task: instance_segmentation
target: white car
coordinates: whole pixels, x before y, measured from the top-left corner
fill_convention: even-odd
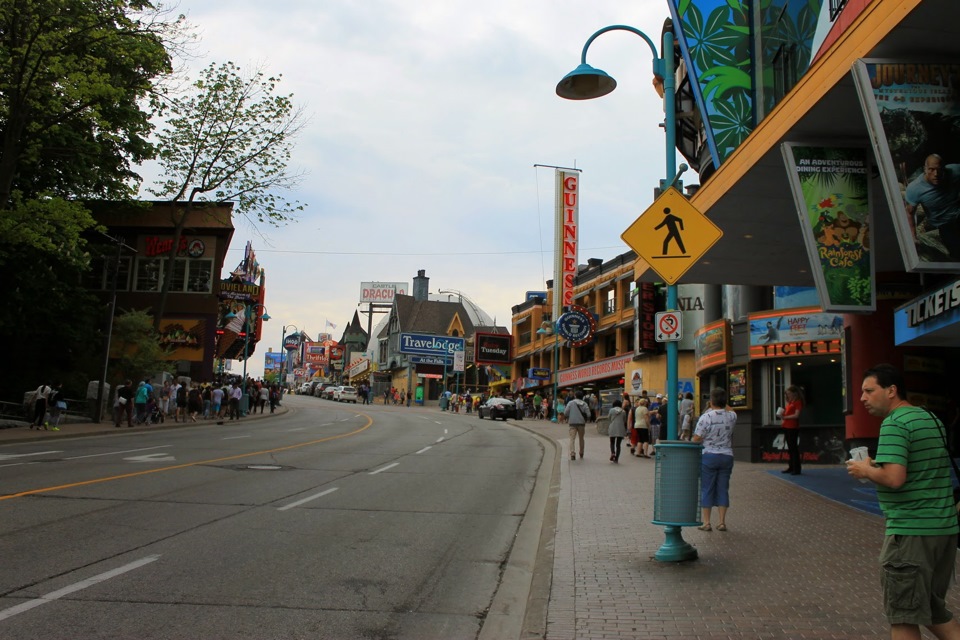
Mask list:
[[[309,394],[310,392],[310,388],[311,386],[309,382],[307,382],[302,384],[299,390],[300,395],[301,394]]]
[[[350,402],[357,403],[358,396],[356,388],[351,386],[337,386],[333,394],[333,399],[339,402]]]

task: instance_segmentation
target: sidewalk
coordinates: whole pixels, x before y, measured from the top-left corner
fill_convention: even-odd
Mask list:
[[[149,425],[136,425],[131,428],[124,425],[119,428],[114,427],[112,417],[104,419],[100,424],[91,422],[61,423],[59,431],[36,429],[30,429],[28,422],[6,420],[0,423],[0,444],[19,442],[41,441],[63,437],[75,437],[117,432],[131,433],[163,429],[208,425],[215,425],[217,421],[198,418],[196,423],[189,420],[182,422],[175,422],[172,418],[168,418],[164,423]],[[271,416],[268,407],[264,413],[252,413],[240,419],[244,421],[260,420]],[[288,408],[280,404],[273,415],[281,415],[287,412]]]
[[[799,478],[781,475],[779,466],[737,462],[733,472],[727,532],[683,529],[683,538],[697,548],[700,559],[681,563],[662,563],[652,559],[664,539],[663,528],[652,524],[655,460],[631,457],[626,447],[618,465],[609,462],[609,439],[596,433],[596,425],[587,425],[586,454],[583,460],[569,461],[567,426],[527,419],[510,423],[529,430],[557,444],[547,448],[545,464],[559,468],[552,495],[555,513],[549,507],[544,519],[547,527],[556,521],[556,537],[541,550],[552,564],[552,578],[546,608],[532,593],[523,639],[574,640],[645,639],[661,640],[720,639],[757,640],[865,640],[889,636],[882,609],[877,560],[883,536],[883,519],[870,511],[876,507],[872,489],[848,477],[837,467],[807,465]],[[167,423],[161,426],[114,429],[111,422],[62,425],[60,432],[30,430],[26,427],[0,429],[0,444],[112,432],[130,432],[210,424],[214,421]],[[952,588],[947,606],[960,615],[960,588]],[[271,416],[267,413],[247,416],[242,420],[261,420]],[[466,420],[477,420],[476,414],[458,414]],[[282,405],[275,415],[288,411]]]
[[[781,476],[779,466],[737,462],[733,471],[727,532],[683,529],[684,539],[698,549],[699,560],[680,563],[662,563],[652,559],[664,539],[663,528],[652,525],[655,460],[632,457],[626,447],[618,465],[609,461],[609,438],[598,435],[594,424],[587,425],[586,455],[583,460],[569,461],[567,426],[527,419],[513,423],[557,442],[560,456],[560,482],[552,578],[545,634],[531,632],[524,638],[545,637],[549,640],[648,639],[872,639],[890,636],[882,608],[877,559],[883,538],[883,519],[862,509],[870,509],[870,488],[838,471],[838,467],[805,466],[803,477]],[[960,587],[952,588],[947,605],[960,615]],[[847,505],[862,501],[861,510]]]

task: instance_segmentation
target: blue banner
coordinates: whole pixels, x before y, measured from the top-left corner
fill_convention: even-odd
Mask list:
[[[435,356],[443,357],[465,349],[465,338],[455,337],[405,333],[399,333],[399,352],[405,354],[412,355]]]

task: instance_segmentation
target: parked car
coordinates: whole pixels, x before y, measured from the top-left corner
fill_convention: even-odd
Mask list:
[[[329,382],[325,382],[318,385],[314,388],[313,395],[317,397],[323,397],[323,393],[325,390],[334,386],[336,386]]]
[[[489,399],[478,407],[478,416],[481,420],[485,417],[492,419],[500,418],[505,421],[509,418],[514,418],[516,415],[516,404],[511,400],[506,398],[494,397]]]
[[[356,388],[351,386],[337,386],[333,395],[333,399],[339,402],[350,402],[357,403],[358,394]]]
[[[322,392],[321,398],[326,399],[333,399],[333,395],[337,387],[337,386],[332,385],[325,388]]]
[[[304,382],[306,383],[302,383],[299,389],[298,393],[301,394],[309,394],[310,392],[311,387],[310,382]]]

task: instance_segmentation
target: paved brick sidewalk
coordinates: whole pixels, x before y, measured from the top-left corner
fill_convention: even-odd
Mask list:
[[[610,463],[608,439],[588,424],[585,459],[570,462],[567,447],[567,427],[542,421],[525,420],[517,423],[559,442],[562,459],[552,588],[549,603],[546,636],[547,640],[630,639],[871,639],[889,636],[882,609],[877,560],[883,534],[883,519],[806,491],[785,478],[769,474],[771,466],[737,462],[733,472],[727,532],[683,529],[684,539],[698,548],[699,560],[665,564],[651,559],[664,540],[663,528],[651,524],[655,460],[633,458],[627,449],[619,464]],[[960,588],[952,588],[948,604],[955,613],[960,613]]]

